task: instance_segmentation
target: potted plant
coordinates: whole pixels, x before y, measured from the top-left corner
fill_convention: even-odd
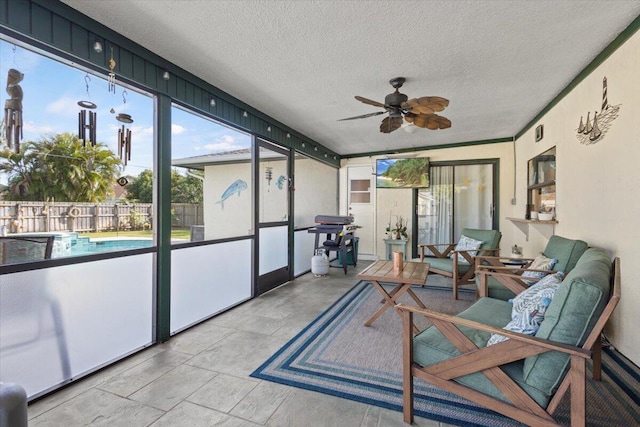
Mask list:
[[[403,239],[404,240],[408,239],[407,228],[407,221],[401,216],[396,216],[396,221],[395,228],[391,231],[396,234],[395,235],[395,240],[399,240]]]

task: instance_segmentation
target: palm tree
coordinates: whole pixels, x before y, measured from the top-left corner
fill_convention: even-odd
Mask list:
[[[0,170],[9,174],[10,197],[20,200],[45,200],[52,197],[57,201],[98,202],[106,200],[113,193],[113,183],[122,169],[120,161],[106,145],[98,143],[94,146],[90,144],[83,145],[77,136],[66,133],[42,138],[39,142],[28,142],[24,144],[24,151],[18,154],[2,151],[0,155],[6,161],[0,163]]]
[[[30,185],[32,180],[33,174],[32,168],[33,164],[26,155],[26,151],[22,151],[16,154],[13,150],[6,148],[0,151],[0,158],[4,159],[0,164],[0,174],[6,174],[8,181],[8,188],[5,190],[7,193],[4,198],[19,200],[33,200],[28,197],[30,193]],[[22,146],[24,147],[28,146],[28,143]]]
[[[396,162],[391,166],[387,170],[383,175],[392,179],[396,182],[400,182],[405,185],[418,186],[428,186],[428,182],[424,182],[426,180],[429,162],[429,159],[425,158],[417,158],[413,159],[403,159]]]

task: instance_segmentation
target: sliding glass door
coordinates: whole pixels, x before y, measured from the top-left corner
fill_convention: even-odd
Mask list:
[[[497,160],[476,163],[454,164],[432,164],[430,170],[430,188],[415,190],[414,197],[416,207],[415,211],[413,237],[413,256],[418,256],[418,245],[422,244],[443,243],[450,243],[458,240],[464,228],[498,229],[498,222],[495,213],[498,164]]]

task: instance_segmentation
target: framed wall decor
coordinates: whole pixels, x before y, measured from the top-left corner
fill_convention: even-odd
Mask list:
[[[535,142],[538,142],[543,139],[543,125],[541,124],[537,126],[535,130]]]

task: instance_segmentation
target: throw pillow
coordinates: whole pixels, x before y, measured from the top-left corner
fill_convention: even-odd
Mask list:
[[[460,239],[453,251],[470,251],[469,254],[473,257],[477,256],[478,251],[477,251],[484,242],[479,240],[474,239],[464,235],[461,235]],[[453,253],[449,256],[453,259],[454,255],[458,255],[458,262],[468,263],[468,261],[460,254]]]
[[[564,277],[564,273],[559,272],[557,273],[548,275],[518,295],[513,299],[509,301],[513,303],[512,314],[512,319],[503,329],[534,336],[544,319],[544,315],[559,285]],[[507,340],[507,337],[497,334],[492,334],[486,346],[492,345]]]
[[[536,257],[532,263],[528,268],[536,270],[544,270],[548,271],[552,270],[555,265],[558,261],[557,259],[548,258],[542,254]],[[546,274],[542,272],[532,271],[526,271],[521,275],[524,277],[541,278],[545,276]],[[530,280],[524,280],[526,284],[532,285],[536,283],[536,281]]]

